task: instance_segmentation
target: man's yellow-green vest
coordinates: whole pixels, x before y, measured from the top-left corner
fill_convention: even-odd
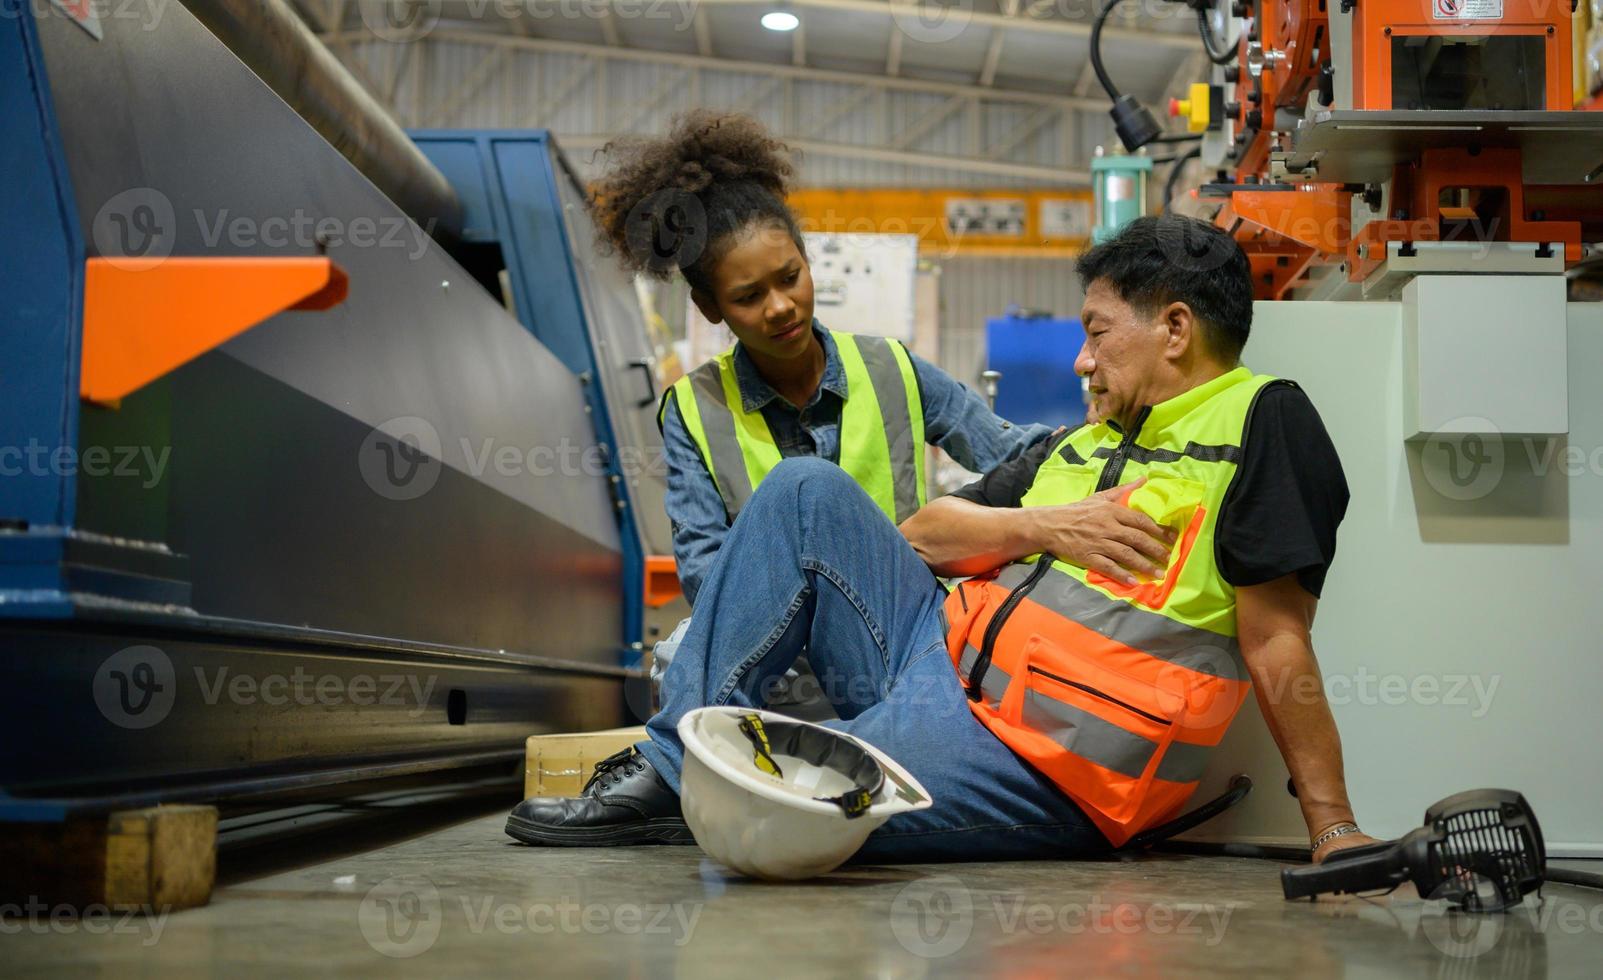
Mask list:
[[[1222,576],[1216,562],[1215,531],[1242,454],[1246,429],[1256,397],[1270,384],[1291,384],[1239,368],[1144,411],[1128,433],[1112,422],[1082,427],[1062,439],[1039,470],[1021,506],[1065,505],[1145,476],[1148,482],[1125,495],[1125,503],[1179,532],[1164,577],[1130,586],[1069,563],[1038,554],[957,586],[947,598],[948,648],[978,720],[1075,800],[1115,846],[1177,815],[1196,787],[1211,747],[1218,744],[1251,687],[1236,637],[1235,590]]]
[[[906,349],[896,340],[830,331],[845,373],[847,394],[841,412],[839,464],[888,516],[898,524],[920,509],[926,498],[924,471],[925,427],[918,377]],[[664,396],[658,419],[660,428],[669,396],[674,398],[685,425],[713,479],[732,522],[762,480],[781,461],[781,453],[761,411],[744,411],[731,347],[676,382]]]

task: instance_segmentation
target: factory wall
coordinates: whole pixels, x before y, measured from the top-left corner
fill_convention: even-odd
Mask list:
[[[1370,834],[1391,837],[1419,825],[1426,806],[1455,791],[1490,786],[1521,790],[1539,815],[1550,854],[1603,856],[1603,786],[1597,779],[1603,675],[1597,663],[1603,604],[1581,598],[1603,578],[1603,553],[1595,546],[1603,520],[1603,389],[1590,381],[1591,366],[1603,361],[1603,305],[1569,306],[1569,434],[1552,439],[1505,438],[1497,461],[1466,489],[1444,467],[1457,465],[1440,441],[1404,442],[1404,368],[1400,303],[1259,302],[1245,359],[1250,368],[1298,380],[1313,399],[1340,454],[1352,497],[1315,623],[1314,644],[1343,741],[1347,778],[1357,818]],[[1286,771],[1255,706],[1250,703],[1228,736],[1201,789],[1204,797],[1218,794],[1231,773],[1247,772],[1258,786],[1241,806],[1199,829],[1202,838],[1232,837],[1294,843],[1307,840],[1296,802],[1285,792]]]
[[[988,318],[1000,316],[1010,303],[1060,316],[1077,317],[1084,297],[1075,274],[1072,259],[1050,258],[971,256],[954,256],[930,260],[940,269],[940,366],[959,380],[971,386],[977,385],[985,361],[985,323]]]

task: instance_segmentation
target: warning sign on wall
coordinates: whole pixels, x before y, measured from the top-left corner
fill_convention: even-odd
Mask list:
[[[973,234],[1020,237],[1025,233],[1026,200],[1020,199],[972,198],[951,198],[946,201],[945,212],[947,232],[951,235]]]
[[[1504,11],[1503,0],[1433,0],[1433,15],[1436,20],[1457,20],[1502,19]]]
[[[1058,239],[1087,238],[1091,234],[1092,212],[1091,200],[1084,198],[1045,198],[1040,201],[1040,233],[1043,238]]]

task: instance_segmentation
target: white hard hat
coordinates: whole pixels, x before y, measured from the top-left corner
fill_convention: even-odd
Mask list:
[[[859,849],[870,833],[893,815],[929,807],[933,803],[922,785],[890,758],[862,740],[828,728],[757,709],[709,706],[687,713],[677,725],[685,750],[681,780],[681,811],[698,844],[712,857],[733,869],[758,878],[784,880],[804,878],[832,871]]]

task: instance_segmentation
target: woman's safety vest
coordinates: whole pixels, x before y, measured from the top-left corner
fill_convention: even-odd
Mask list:
[[[830,331],[846,376],[847,394],[840,419],[840,466],[865,490],[886,515],[898,524],[914,514],[925,502],[925,426],[918,378],[908,353],[899,341]],[[760,411],[744,412],[731,347],[679,380],[670,389],[685,425],[715,483],[731,522],[764,478],[781,460],[781,452]]]
[[[1256,397],[1269,384],[1289,384],[1239,368],[1143,412],[1128,433],[1111,423],[1082,427],[1063,439],[1041,467],[1021,506],[1066,505],[1145,476],[1148,483],[1125,495],[1124,502],[1179,533],[1163,577],[1131,586],[1043,554],[960,584],[947,598],[948,647],[979,721],[1075,800],[1115,846],[1177,815],[1198,784],[1210,749],[1218,744],[1249,690],[1249,678],[1236,640],[1235,593],[1216,565],[1215,535],[1218,517],[1241,459],[1243,439]]]

